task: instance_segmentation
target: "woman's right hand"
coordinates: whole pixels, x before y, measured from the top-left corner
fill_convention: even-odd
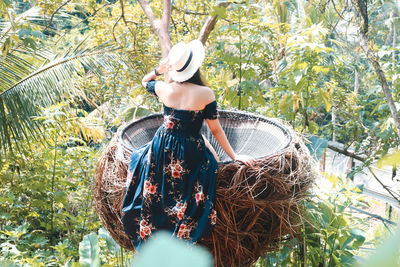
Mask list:
[[[239,161],[243,163],[247,166],[252,167],[254,166],[254,163],[255,161],[253,157],[246,155],[235,155],[234,161],[235,159],[235,161]]]
[[[157,71],[158,73],[162,74],[168,71],[169,71],[170,67],[168,57],[165,58],[160,61],[160,64]]]

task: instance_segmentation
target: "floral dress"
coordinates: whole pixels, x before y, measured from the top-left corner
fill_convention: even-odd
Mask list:
[[[122,205],[122,219],[124,230],[131,240],[136,249],[157,230],[165,230],[178,237],[192,242],[196,242],[210,233],[216,222],[217,215],[214,207],[217,171],[218,164],[212,153],[206,146],[200,131],[204,119],[218,119],[218,114],[216,101],[212,101],[202,110],[194,111],[170,108],[164,105],[164,123],[159,127],[151,141],[136,150],[132,153],[126,189]],[[147,83],[147,90],[155,95],[154,86],[156,81],[152,80]]]

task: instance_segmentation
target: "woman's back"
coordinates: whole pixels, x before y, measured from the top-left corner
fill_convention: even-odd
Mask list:
[[[184,83],[167,83],[161,82],[163,83],[157,83],[156,92],[162,102],[167,106],[175,109],[186,110],[202,110],[206,105],[215,100],[213,92],[209,87],[203,86],[198,85],[186,82]]]

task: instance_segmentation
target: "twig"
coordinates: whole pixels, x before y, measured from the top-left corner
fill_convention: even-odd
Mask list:
[[[70,2],[72,1],[70,0],[68,0],[65,2],[55,10],[51,16],[49,21],[45,28],[42,30],[44,31],[50,27],[53,21],[55,14],[62,8]]]
[[[196,15],[202,16],[206,16],[210,14],[209,13],[205,13],[194,11],[187,9],[184,10],[180,9],[177,7],[173,5],[172,8],[176,10],[185,14]]]
[[[368,169],[373,176],[381,185],[396,201],[400,203],[400,201],[392,192],[386,185],[382,183],[380,179],[376,176],[374,172],[373,172],[371,167],[368,167]]]
[[[334,151],[339,153],[353,158],[363,162],[367,159],[365,156],[354,154],[356,153],[351,152],[346,149],[341,149],[343,148],[338,147],[338,143],[330,141],[328,143],[328,148]]]
[[[112,28],[112,34],[115,42],[117,42],[117,40],[114,32],[115,28],[123,16],[122,15],[120,16],[119,17],[114,24]]]

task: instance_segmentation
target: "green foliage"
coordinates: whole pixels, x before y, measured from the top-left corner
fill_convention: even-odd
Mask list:
[[[98,243],[98,238],[96,234],[92,233],[88,235],[85,235],[82,241],[79,245],[79,249],[80,259],[79,261],[82,267],[99,267],[100,265],[100,249]]]
[[[138,1],[79,0],[30,1],[0,0],[0,188],[0,265],[21,266],[78,266],[88,264],[103,266],[128,266],[132,256],[117,245],[101,226],[93,209],[91,189],[95,166],[102,147],[121,123],[158,111],[161,106],[158,100],[146,93],[140,82],[144,74],[153,69],[160,59],[158,40],[149,27],[149,23]],[[209,85],[215,92],[219,107],[226,109],[240,109],[286,120],[297,130],[311,136],[309,146],[317,159],[326,147],[328,139],[338,141],[367,156],[366,165],[398,149],[399,142],[392,117],[373,67],[368,62],[358,43],[358,21],[353,4],[347,1],[254,1],[229,1],[229,7],[215,7],[216,1],[190,1],[173,1],[170,31],[172,44],[197,38],[207,15],[219,15],[220,19],[206,43],[207,52],[202,71]],[[305,263],[311,266],[349,266],[360,253],[360,246],[374,246],[364,239],[365,224],[347,211],[350,205],[361,205],[360,192],[334,175],[327,175],[325,179],[333,185],[333,190],[315,196],[306,204],[308,219],[302,223],[302,233],[297,240],[281,244],[279,254],[271,253],[258,262],[258,266],[299,266]],[[391,88],[398,109],[400,100],[399,49],[398,44],[400,23],[396,2],[368,2],[370,38],[374,43],[377,56]],[[149,1],[156,16],[162,13],[163,1]],[[381,160],[381,164],[397,164],[398,153]],[[124,6],[123,18],[121,2]]]
[[[302,223],[301,232],[298,238],[290,241],[284,241],[280,250],[278,253],[269,253],[257,263],[256,267],[263,266],[352,266],[355,262],[361,246],[366,244],[366,234],[364,230],[368,225],[368,221],[364,221],[353,214],[349,211],[349,207],[353,205],[360,205],[362,198],[362,190],[358,187],[346,182],[341,178],[325,174],[326,182],[323,182],[325,186],[330,183],[333,187],[328,190],[320,191],[311,199],[304,204],[304,211],[301,211],[305,218]]]

